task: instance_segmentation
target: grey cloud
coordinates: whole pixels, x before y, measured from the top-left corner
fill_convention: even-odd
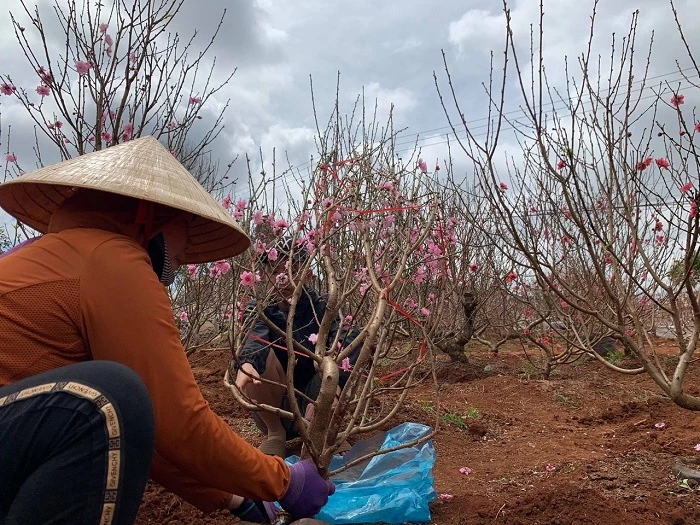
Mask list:
[[[402,155],[410,155],[411,135],[420,132],[425,136],[423,155],[429,163],[446,156],[445,135],[449,130],[433,85],[432,70],[441,74],[441,88],[445,88],[440,49],[445,48],[460,102],[468,119],[485,118],[488,108],[481,83],[488,80],[489,51],[494,48],[497,60],[503,44],[504,27],[500,4],[487,0],[429,2],[417,0],[379,2],[368,0],[350,2],[311,0],[303,2],[187,0],[172,27],[184,38],[199,29],[198,50],[212,32],[225,5],[228,9],[224,27],[211,52],[217,56],[217,79],[238,67],[238,73],[216,98],[219,103],[231,98],[223,135],[214,146],[212,155],[225,163],[238,154],[251,153],[254,173],[259,170],[258,148],[262,147],[267,161],[271,160],[272,146],[277,146],[278,166],[284,165],[285,149],[294,165],[304,165],[315,149],[308,133],[315,133],[308,77],[313,75],[317,106],[322,127],[333,110],[337,71],[341,72],[341,112],[351,112],[356,95],[365,87],[370,109],[376,96],[385,115],[391,102],[397,104],[397,116],[409,129],[402,139]],[[652,66],[654,74],[669,72],[675,59],[684,60],[684,54],[665,0],[618,0],[614,2],[601,2],[598,29],[600,41],[595,48],[607,57],[610,32],[625,34],[632,9],[640,8],[640,37],[641,41],[654,29],[656,43]],[[563,53],[578,54],[585,43],[591,2],[568,0],[544,0],[549,30],[545,50],[553,80],[562,76]],[[34,73],[21,70],[24,58],[19,55],[17,44],[5,35],[0,41],[5,58],[1,68],[11,70],[29,86]],[[700,50],[700,22],[694,16],[696,0],[677,0],[692,46]],[[519,0],[513,3],[519,38],[529,41],[529,26],[538,2]],[[30,157],[33,139],[30,125],[19,119],[13,123],[13,137],[23,143],[22,157]],[[459,23],[470,8],[482,11],[471,20],[472,37],[460,38]],[[235,163],[232,174],[244,185],[247,169],[242,159]],[[468,164],[453,143],[457,169],[466,171]],[[510,91],[505,110],[515,110],[521,100]],[[0,96],[4,127],[7,123],[6,99]],[[2,6],[18,6],[17,0],[5,0]],[[203,107],[204,125],[211,116]]]
[[[212,54],[217,56],[217,62],[226,68],[237,67],[254,67],[259,64],[272,64],[282,62],[285,57],[285,34],[271,25],[267,12],[256,0],[232,0],[225,2],[217,0],[198,0],[196,1],[186,1],[178,14],[173,20],[172,28],[184,38],[188,38],[194,30],[199,31],[199,42],[203,43],[210,38],[225,9],[226,13],[220,33],[212,48]]]

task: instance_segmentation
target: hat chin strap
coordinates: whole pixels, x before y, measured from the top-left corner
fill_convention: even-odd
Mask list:
[[[143,238],[142,245],[145,249],[147,247],[152,235],[155,216],[155,204],[151,202],[140,199],[134,224],[143,226]]]

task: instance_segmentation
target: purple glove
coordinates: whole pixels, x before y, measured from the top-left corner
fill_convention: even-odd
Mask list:
[[[335,486],[332,482],[321,477],[311,459],[307,459],[290,466],[290,482],[286,493],[279,501],[280,505],[296,519],[315,516],[328,501],[328,496],[335,492]]]

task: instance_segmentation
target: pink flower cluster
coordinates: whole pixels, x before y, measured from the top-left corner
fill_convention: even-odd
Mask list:
[[[210,267],[209,272],[210,277],[215,279],[220,277],[226,274],[230,271],[231,267],[230,263],[224,260],[217,261]]]
[[[122,135],[122,140],[125,142],[131,140],[133,134],[134,128],[133,124],[131,122],[127,122],[124,126],[123,128]]]
[[[255,283],[260,281],[260,276],[258,272],[253,273],[249,271],[245,271],[241,273],[240,280],[241,286],[246,287],[254,287]]]
[[[14,94],[16,91],[16,87],[13,85],[9,83],[3,83],[1,84],[0,85],[0,92],[4,95],[9,95],[7,96]]]
[[[650,166],[654,161],[659,169],[669,169],[670,165],[669,161],[665,158],[661,157],[654,160],[651,156],[637,163],[636,168],[639,172],[643,171]]]
[[[341,364],[340,369],[345,372],[351,372],[351,371],[353,367],[350,362],[349,357],[347,357],[342,360]]]
[[[75,68],[79,75],[83,76],[88,73],[93,66],[92,62],[86,61],[77,60],[75,63]]]

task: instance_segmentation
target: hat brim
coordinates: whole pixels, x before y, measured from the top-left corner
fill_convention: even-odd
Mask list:
[[[0,185],[0,206],[12,216],[33,229],[41,233],[47,233],[50,221],[54,212],[60,208],[64,201],[74,194],[80,187],[25,182],[18,179]],[[191,212],[195,217],[189,224],[187,244],[182,262],[186,264],[199,264],[233,257],[245,251],[250,245],[250,239],[242,231],[238,225],[203,217],[190,209],[176,208],[169,203],[159,202],[151,197],[149,201],[168,206],[181,211]],[[124,192],[112,191],[111,193],[134,197]]]
[[[190,224],[183,262],[198,264],[232,257],[245,251],[250,245],[250,239],[233,218],[155,138],[148,136],[75,158],[25,174],[13,180],[0,184],[0,207],[15,218],[41,233],[46,233],[52,216],[75,191],[82,188],[102,191],[151,202],[195,215]]]

